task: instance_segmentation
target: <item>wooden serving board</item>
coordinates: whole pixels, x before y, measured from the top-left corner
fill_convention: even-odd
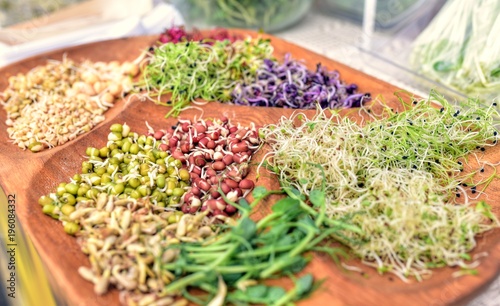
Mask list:
[[[43,214],[38,202],[40,196],[54,191],[58,183],[66,181],[75,173],[79,173],[85,150],[88,146],[101,147],[105,145],[110,124],[126,122],[137,133],[147,133],[145,121],[155,128],[163,128],[176,124],[176,118],[165,119],[168,108],[134,99],[120,101],[106,113],[106,120],[91,131],[61,146],[38,153],[23,151],[8,140],[5,123],[6,111],[0,110],[0,184],[6,194],[17,194],[17,218],[32,241],[51,276],[54,288],[69,305],[118,305],[118,292],[114,289],[102,296],[97,296],[93,291],[93,285],[79,276],[77,270],[81,265],[89,266],[88,258],[81,252],[75,238],[64,233],[61,223]],[[414,281],[409,284],[403,282],[391,274],[379,275],[372,268],[361,266],[358,260],[352,258],[348,263],[363,267],[364,273],[350,272],[338,266],[328,257],[317,254],[305,270],[313,273],[317,279],[324,279],[323,285],[301,304],[306,305],[449,305],[464,304],[483,290],[498,274],[500,267],[500,229],[482,236],[474,253],[487,251],[489,256],[481,260],[478,276],[466,276],[452,279],[451,273],[458,269],[446,268],[435,270],[432,278],[419,283]],[[132,60],[155,41],[155,36],[122,39],[95,43],[66,49],[31,58],[4,68],[0,70],[0,91],[6,88],[9,76],[26,72],[36,66],[45,64],[48,59],[60,60],[65,53],[69,58],[77,61],[87,59],[97,61]],[[312,70],[319,61],[328,68],[338,70],[343,80],[358,84],[360,92],[370,92],[373,97],[380,95],[394,107],[400,105],[394,94],[398,88],[286,41],[270,36],[276,57],[281,60],[288,51],[297,59],[303,59]],[[294,110],[274,108],[246,107],[221,104],[214,102],[203,106],[203,117],[218,117],[223,114],[233,121],[246,125],[254,122],[259,125],[277,122],[282,115],[289,116]],[[487,201],[491,204],[496,215],[500,217],[500,183],[497,179],[489,186]],[[488,161],[500,161],[500,150],[497,146],[486,151]],[[274,188],[278,186],[276,180],[265,176],[256,184]],[[180,118],[193,119],[202,115],[199,110],[189,110],[181,113]],[[272,203],[272,198],[262,209],[263,215]],[[257,35],[253,32],[234,30],[242,34]],[[263,153],[255,157],[254,162],[259,160]],[[309,116],[315,111],[305,111]],[[250,175],[254,178],[255,174],[253,169]]]

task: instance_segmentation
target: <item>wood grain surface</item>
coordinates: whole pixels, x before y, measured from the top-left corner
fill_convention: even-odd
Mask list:
[[[93,285],[79,276],[77,270],[81,265],[89,266],[88,258],[80,251],[75,238],[64,233],[61,223],[43,214],[37,201],[40,196],[52,192],[59,183],[65,181],[80,170],[85,148],[89,146],[105,147],[110,124],[126,122],[137,133],[147,133],[145,121],[157,129],[176,124],[176,118],[165,119],[164,116],[170,109],[133,98],[120,101],[106,113],[106,120],[91,131],[61,146],[38,153],[23,151],[8,140],[5,123],[6,115],[4,110],[0,110],[0,184],[6,194],[13,193],[17,195],[17,218],[34,244],[49,272],[55,289],[69,305],[115,305],[119,304],[117,290],[113,290],[102,296],[97,296],[93,291]],[[323,279],[324,283],[312,296],[299,304],[306,305],[451,305],[464,304],[483,290],[500,271],[500,230],[497,229],[482,236],[474,253],[487,251],[489,256],[481,260],[478,276],[451,277],[456,268],[446,268],[435,270],[433,277],[422,282],[404,283],[391,274],[378,275],[374,269],[363,266],[354,258],[347,263],[361,267],[365,273],[351,272],[339,267],[328,257],[317,254],[305,270],[313,273],[317,279]],[[0,70],[0,90],[5,90],[9,76],[20,72],[24,73],[36,66],[45,64],[48,59],[61,59],[64,53],[68,58],[78,61],[85,59],[104,61],[116,60],[121,61],[133,59],[154,42],[155,36],[122,39],[95,43],[54,52],[28,59]],[[271,36],[276,56],[280,60],[289,51],[295,59],[303,59],[311,69],[320,61],[328,68],[339,70],[342,80],[357,83],[361,92],[370,92],[372,97],[380,95],[395,107],[399,105],[394,93],[398,88],[312,52],[280,39]],[[180,118],[211,117],[227,116],[231,120],[246,125],[252,122],[261,125],[277,122],[282,115],[289,116],[294,111],[285,109],[236,106],[211,102],[202,107],[203,111],[192,109],[181,113]],[[496,179],[487,190],[488,196],[486,200],[491,204],[496,215],[500,217],[500,183]],[[486,150],[486,158],[491,161],[499,161],[500,152],[497,146]],[[256,184],[277,187],[277,181],[268,175],[264,175]],[[273,203],[273,199],[266,202],[261,212],[265,214]],[[244,34],[257,35],[251,32],[234,30]],[[253,159],[258,162],[262,152]],[[309,116],[315,111],[306,111]],[[253,169],[250,175],[256,177]]]

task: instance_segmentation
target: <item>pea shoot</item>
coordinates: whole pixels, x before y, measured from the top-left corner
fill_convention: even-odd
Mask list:
[[[343,222],[326,219],[320,216],[325,214],[322,190],[313,191],[308,202],[295,188],[285,188],[280,191],[269,191],[259,185],[252,193],[254,200],[251,204],[244,199],[235,204],[223,196],[228,203],[239,208],[241,216],[234,224],[228,227],[220,234],[201,242],[185,243],[169,247],[175,249],[179,255],[176,260],[162,265],[163,269],[176,275],[176,279],[166,287],[166,292],[181,292],[185,298],[199,304],[205,304],[213,299],[234,303],[245,303],[273,305],[282,305],[299,300],[311,292],[315,287],[312,275],[308,274],[295,280],[295,287],[288,292],[280,287],[263,285],[260,281],[274,277],[292,276],[304,268],[309,259],[303,255],[306,251],[322,250],[316,246],[329,234],[352,231],[361,232],[358,228]],[[272,212],[257,222],[249,217],[260,201],[274,193],[284,193],[288,195],[277,202],[271,208]],[[207,293],[207,296],[192,296],[188,291],[192,288],[197,288]],[[327,224],[334,222],[328,229],[324,229],[324,224],[322,220]],[[319,213],[311,207],[309,201],[318,208]],[[225,293],[223,298],[220,297],[221,287]],[[329,252],[334,257],[336,252]],[[168,248],[164,252],[170,252]]]

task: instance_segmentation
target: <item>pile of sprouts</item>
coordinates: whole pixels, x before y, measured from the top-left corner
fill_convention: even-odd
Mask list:
[[[172,107],[167,116],[176,116],[191,104],[204,104],[210,101],[252,106],[312,109],[318,104],[323,108],[343,108],[358,107],[370,98],[370,93],[359,93],[357,84],[347,83],[341,79],[338,71],[328,69],[319,62],[315,70],[311,70],[301,61],[293,59],[289,53],[285,55],[283,63],[273,57],[273,49],[269,39],[257,38],[216,40],[206,39],[199,41],[186,41],[175,28],[172,32],[172,40],[165,39],[166,43],[151,49],[146,59],[142,77],[137,87],[144,88],[148,94],[143,97],[158,104]],[[171,94],[170,100],[165,101],[164,94]]]
[[[176,43],[167,43],[157,47],[148,57],[148,62],[144,69],[140,86],[146,89],[148,98],[161,105],[172,106],[172,110],[166,116],[176,116],[193,101],[197,100],[227,102],[231,101],[231,92],[237,80],[246,79],[253,74],[266,58],[272,58],[273,49],[268,39],[249,39],[239,40],[232,43],[228,40],[216,41],[212,44],[196,42]],[[166,102],[161,101],[161,95],[171,93],[171,99]]]
[[[286,53],[283,63],[266,59],[256,72],[251,81],[246,80],[237,83],[233,91],[234,103],[238,105],[243,105],[290,108],[313,109],[319,104],[323,108],[343,108],[358,107],[368,99],[370,94],[357,92],[358,86],[353,83],[349,84],[342,80],[338,71],[329,70],[319,62],[314,70],[309,70],[303,62],[292,58],[290,53]]]
[[[353,225],[358,226],[363,230],[363,234],[352,232],[336,238],[351,248],[366,264],[376,267],[380,273],[391,272],[406,281],[411,275],[420,280],[431,273],[431,268],[446,266],[458,266],[464,269],[458,272],[471,272],[477,264],[468,253],[476,246],[476,235],[498,227],[499,223],[486,203],[477,199],[496,175],[495,165],[482,159],[485,149],[495,145],[499,137],[494,125],[494,119],[498,114],[494,107],[496,103],[486,107],[480,105],[474,100],[470,100],[460,107],[453,105],[435,93],[431,93],[430,97],[407,104],[405,112],[398,112],[383,104],[381,113],[375,114],[370,108],[360,107],[359,114],[369,119],[359,124],[346,117],[342,117],[337,110],[321,110],[311,119],[300,113],[289,118],[283,117],[278,124],[265,126],[261,131],[261,135],[271,147],[265,162],[278,175],[282,185],[294,187],[307,194],[321,186],[326,179],[327,216],[334,219],[350,219]],[[478,168],[469,170],[467,165],[477,164]]]

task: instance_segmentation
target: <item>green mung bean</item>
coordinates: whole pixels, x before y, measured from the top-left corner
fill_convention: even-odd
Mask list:
[[[49,196],[45,195],[40,198],[39,202],[46,214],[57,217],[58,209],[54,214],[54,208],[61,208],[60,213],[67,215],[72,212],[68,206],[73,206],[81,202],[97,201],[98,197],[103,193],[111,194],[121,198],[129,198],[138,199],[144,197],[150,197],[153,203],[159,203],[163,207],[167,204],[176,206],[180,203],[181,197],[189,186],[189,172],[185,169],[179,169],[183,163],[172,157],[168,153],[157,148],[158,144],[152,137],[131,132],[128,125],[123,137],[124,126],[116,123],[111,126],[107,145],[101,148],[91,147],[86,148],[85,153],[88,159],[82,163],[81,172],[74,175],[68,183],[64,182],[58,185],[54,193]]]

